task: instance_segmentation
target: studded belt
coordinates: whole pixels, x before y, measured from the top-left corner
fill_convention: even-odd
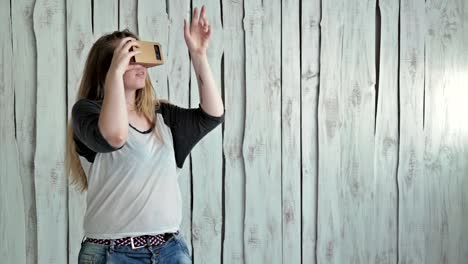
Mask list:
[[[176,235],[180,232],[177,231],[176,233],[167,233],[155,235],[146,235],[120,238],[116,239],[101,239],[87,238],[83,241],[93,243],[105,245],[110,245],[112,240],[114,241],[114,246],[130,246],[134,249],[140,248],[144,247],[148,245],[155,246],[161,245],[168,241],[171,237]]]

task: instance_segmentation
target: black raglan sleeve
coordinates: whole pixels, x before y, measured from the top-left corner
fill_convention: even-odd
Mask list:
[[[176,162],[178,168],[182,168],[186,158],[196,144],[206,135],[224,121],[225,112],[220,116],[213,116],[205,112],[199,103],[198,108],[184,108],[165,102],[160,104],[158,111],[162,114],[165,124],[170,127],[172,134],[174,146]]]
[[[99,130],[98,123],[101,107],[99,103],[88,99],[81,99],[75,103],[72,109],[72,124],[74,135],[74,139],[79,151],[77,152],[89,152],[89,151],[105,153],[106,152],[111,152],[119,149],[123,147],[117,148],[113,147],[103,136]]]

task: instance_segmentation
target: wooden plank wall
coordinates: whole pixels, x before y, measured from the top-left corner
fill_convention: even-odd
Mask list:
[[[37,52],[36,57],[36,109],[35,116],[36,128],[35,135],[36,141],[34,161],[34,174],[37,223],[37,263],[64,263],[68,261],[68,254],[66,250],[57,250],[57,245],[65,249],[68,241],[68,219],[67,204],[68,190],[64,167],[65,145],[65,133],[67,114],[67,74],[66,3],[61,0],[37,0],[34,5],[33,20],[33,27],[35,35]]]
[[[319,144],[318,161],[318,197],[317,224],[319,228],[317,236],[317,259],[319,263],[370,263],[369,257],[375,251],[372,237],[364,229],[375,223],[373,217],[373,205],[378,206],[373,200],[374,186],[374,168],[373,164],[374,150],[374,137],[376,82],[375,55],[375,19],[376,5],[375,1],[337,1],[322,1],[321,42],[319,103],[318,108],[318,139]],[[380,237],[385,241],[389,237]]]
[[[184,203],[182,229],[195,263],[465,263],[468,258],[468,137],[468,86],[468,3],[464,0],[272,0],[208,1],[118,0],[82,1],[60,0],[0,0],[0,62],[0,230],[2,263],[76,263],[83,231],[82,227],[86,197],[69,186],[64,170],[65,129],[76,94],[87,53],[96,39],[113,30],[128,28],[144,39],[160,41],[167,63],[149,71],[157,95],[183,107],[197,107],[199,102],[197,82],[183,36],[183,18],[189,18],[194,7],[206,4],[213,31],[208,57],[226,107],[226,121],[200,142],[186,161],[179,178]]]
[[[245,164],[245,200],[244,239],[245,259],[247,263],[273,263],[282,259],[282,185],[281,170],[282,166],[281,121],[282,112],[281,97],[281,33],[281,6],[281,2],[277,0],[265,2],[260,0],[244,1],[244,13],[245,47],[246,95],[245,124],[243,144],[243,156]],[[227,110],[235,106],[226,106]]]
[[[2,7],[0,14],[1,29],[6,35],[0,39],[0,115],[2,124],[0,128],[0,168],[1,173],[0,182],[0,237],[5,238],[14,238],[4,242],[0,250],[0,258],[5,259],[8,257],[17,262],[25,263],[26,259],[26,248],[27,244],[26,239],[27,225],[27,221],[25,213],[28,203],[24,203],[23,192],[23,188],[20,176],[20,158],[18,150],[20,147],[16,141],[15,122],[15,105],[11,102],[14,97],[14,86],[12,61],[13,57],[12,23],[9,11],[11,7],[9,1],[1,1]]]

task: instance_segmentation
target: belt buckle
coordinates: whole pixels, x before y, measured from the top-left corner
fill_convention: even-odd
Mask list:
[[[131,245],[132,249],[136,249],[145,247],[146,245],[136,247],[134,243],[134,242],[133,238],[135,237],[130,237]]]

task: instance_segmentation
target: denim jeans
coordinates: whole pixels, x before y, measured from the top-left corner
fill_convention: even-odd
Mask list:
[[[155,263],[159,264],[192,263],[186,243],[180,233],[173,236],[163,244],[158,246],[147,246],[142,248],[134,249],[130,246],[118,246],[104,245],[87,242],[83,242],[79,253],[78,262],[80,264],[93,264],[110,263],[115,264],[126,263],[130,264],[135,263]]]

